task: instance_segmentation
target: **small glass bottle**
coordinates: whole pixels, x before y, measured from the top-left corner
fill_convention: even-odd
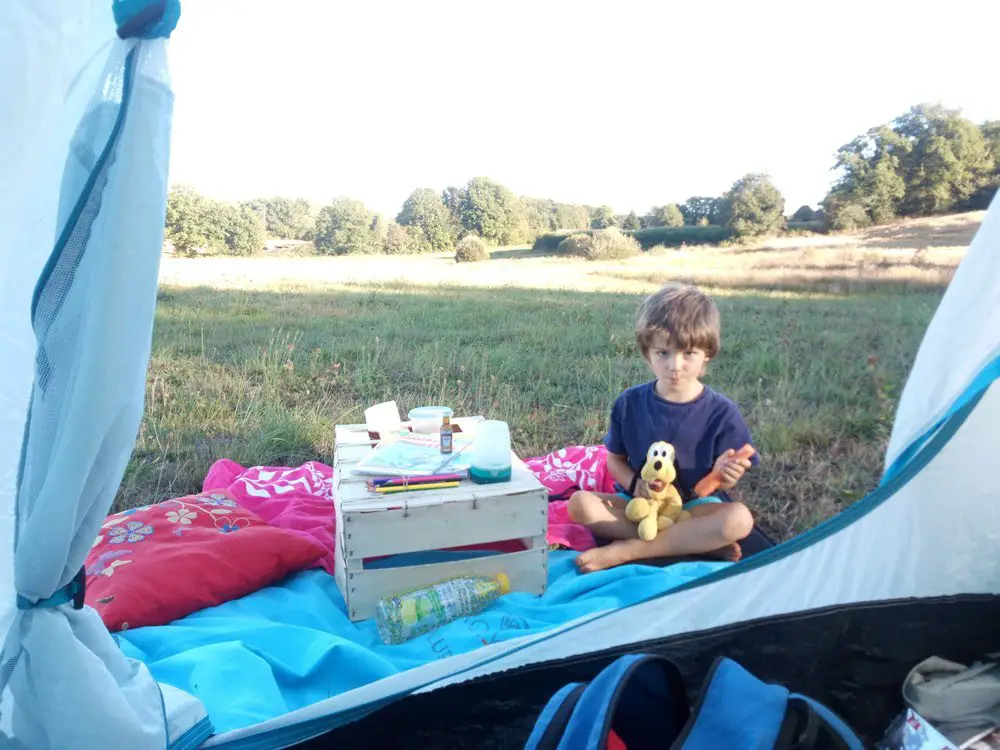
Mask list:
[[[450,422],[450,417],[444,415],[440,430],[440,449],[442,454],[451,454],[453,450],[453,427]]]

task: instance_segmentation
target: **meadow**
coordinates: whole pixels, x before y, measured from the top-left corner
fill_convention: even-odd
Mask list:
[[[523,248],[501,249],[483,263],[457,264],[449,257],[389,258],[163,258],[142,430],[116,501],[117,509],[197,491],[212,461],[228,457],[246,465],[294,465],[310,459],[331,462],[334,424],[361,420],[365,406],[394,397],[403,411],[425,403],[446,403],[462,414],[480,414],[509,421],[517,454],[528,458],[568,445],[600,442],[613,398],[624,388],[649,376],[634,347],[633,316],[639,298],[670,278],[698,283],[717,298],[724,325],[722,355],[710,365],[707,382],[731,396],[744,411],[763,459],[738,492],[769,532],[783,539],[807,529],[866,494],[876,485],[899,394],[928,321],[983,214],[977,213],[903,223],[851,235],[790,237],[736,249],[684,247],[617,262],[570,260]]]

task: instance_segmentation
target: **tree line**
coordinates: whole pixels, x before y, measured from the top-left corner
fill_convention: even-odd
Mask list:
[[[300,198],[270,197],[235,203],[216,201],[185,185],[169,191],[165,236],[181,254],[203,251],[247,256],[261,250],[268,237],[310,241],[320,254],[382,253],[393,254],[452,252],[463,237],[476,237],[493,246],[528,243],[543,235],[571,230],[618,228],[628,233],[655,227],[724,227],[730,236],[756,236],[797,226],[838,231],[886,222],[901,216],[918,216],[984,208],[1000,185],[1000,120],[976,125],[956,111],[936,105],[919,105],[887,124],[870,129],[836,151],[836,181],[817,209],[804,205],[786,218],[784,198],[766,174],[752,173],[737,179],[722,196],[692,196],[685,201],[654,206],[644,213],[617,214],[609,205],[591,206],[518,195],[488,177],[474,177],[462,186],[450,186],[441,191],[425,187],[414,190],[394,217],[386,217],[353,198],[341,197],[322,207]]]

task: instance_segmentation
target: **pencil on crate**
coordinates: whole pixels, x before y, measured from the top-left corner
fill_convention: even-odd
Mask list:
[[[370,490],[386,486],[399,486],[425,484],[430,483],[460,481],[464,476],[460,474],[437,474],[408,477],[384,477],[371,480],[367,483]]]
[[[451,488],[460,486],[460,481],[453,481],[451,482],[423,483],[393,486],[380,486],[375,488],[375,492],[382,494],[435,489]]]

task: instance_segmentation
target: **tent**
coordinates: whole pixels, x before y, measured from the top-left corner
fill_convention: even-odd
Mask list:
[[[869,496],[811,531],[746,560],[627,606],[587,614],[541,633],[495,643],[398,673],[251,725],[218,733],[198,696],[155,678],[146,664],[125,654],[92,609],[79,606],[81,565],[121,481],[142,413],[163,231],[172,101],[165,42],[181,14],[178,0],[14,0],[0,6],[0,60],[4,68],[0,146],[0,340],[4,357],[0,378],[0,748],[104,748],[112,736],[127,748],[351,746],[364,740],[394,746],[518,746],[552,691],[571,679],[587,679],[620,654],[640,650],[668,654],[697,684],[712,658],[726,653],[765,680],[777,681],[822,700],[874,738],[900,707],[899,687],[908,669],[930,653],[965,662],[998,648],[1000,565],[991,554],[1000,534],[1000,503],[989,479],[1000,394],[994,384],[1000,368],[1000,208],[995,200],[926,332],[899,403],[882,482]]]

